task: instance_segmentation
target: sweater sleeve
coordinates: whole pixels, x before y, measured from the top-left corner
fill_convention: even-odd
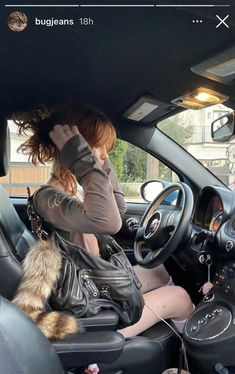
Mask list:
[[[107,159],[104,163],[103,169],[109,176],[113,189],[114,196],[119,210],[120,215],[123,216],[126,211],[127,208],[123,193],[115,171],[109,159]]]
[[[84,194],[84,202],[79,201],[76,197],[72,197],[65,193],[53,187],[45,188],[40,191],[35,197],[35,208],[45,221],[48,222],[56,228],[61,230],[85,233],[97,233],[114,234],[120,230],[122,223],[112,183],[109,176],[101,167],[97,159],[91,151],[89,146],[83,137],[79,134],[70,139],[63,148],[60,155],[60,162],[74,174],[78,182],[82,185]]]

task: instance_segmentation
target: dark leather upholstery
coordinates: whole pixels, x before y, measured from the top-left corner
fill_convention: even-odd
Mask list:
[[[123,350],[118,360],[109,365],[103,364],[99,365],[102,374],[118,373],[123,374],[128,374],[132,373],[139,374],[161,374],[166,368],[173,367],[177,367],[178,363],[179,341],[175,334],[162,322],[161,322],[147,330],[139,336],[127,339]]]
[[[28,248],[36,242],[32,235],[20,219],[15,209],[11,203],[7,194],[0,184],[0,294],[8,299],[12,298],[20,281],[22,274],[20,260]]]
[[[35,243],[35,239],[30,231],[26,227],[19,217],[7,194],[0,184],[0,204],[1,202],[0,211],[0,294],[10,300],[12,299],[21,278],[22,274],[21,260],[24,258],[28,248]],[[116,328],[118,321],[118,317],[116,313],[111,311],[105,311],[94,317],[90,317],[85,319],[81,319],[87,330],[113,330]]]
[[[0,360],[0,373],[9,374],[56,374],[64,374],[63,369],[54,349],[50,343],[27,317],[9,302],[0,297],[0,351],[2,355],[4,349],[4,356]]]
[[[167,367],[171,366],[172,356],[177,355],[176,344],[176,338],[169,328],[162,323],[159,323],[141,336],[126,340],[124,349],[120,357],[114,365],[103,367],[104,373],[112,370],[127,373],[143,373],[141,372],[160,374]],[[33,236],[20,219],[9,198],[0,185],[0,294],[4,295],[6,298],[11,299],[21,278],[21,269],[20,260],[24,255],[28,247],[33,244],[34,240]],[[107,313],[102,315],[92,317],[88,319],[83,319],[85,325],[90,329],[103,330],[114,329],[117,324],[117,316],[111,311],[107,311]],[[72,337],[62,343],[54,343],[56,348],[60,354],[66,367],[70,367],[72,350],[75,345],[71,342]],[[93,347],[93,358],[90,362],[95,362],[94,357],[96,357],[97,351],[96,340],[92,341],[96,343]],[[81,354],[81,362],[83,357],[87,358],[87,351]],[[5,168],[0,170],[0,174],[4,173]],[[96,338],[102,339],[102,335],[100,334]],[[109,325],[104,328],[104,322]],[[4,163],[0,163],[1,168]],[[149,367],[148,372],[145,367]]]
[[[52,345],[37,328],[31,320],[12,304],[4,298],[0,297],[0,373],[9,374],[60,374],[64,373],[61,364],[67,369],[77,367],[86,366],[93,362],[102,362],[109,363],[115,360],[119,357],[124,345],[124,339],[122,335],[114,331],[104,332],[102,335],[97,332],[90,332],[82,334],[76,334],[69,337],[63,341],[53,342],[54,346],[59,354],[60,360],[58,358]]]
[[[10,142],[9,131],[6,120],[5,120],[1,123],[1,127],[0,146],[0,177],[8,174],[9,167],[10,153]]]
[[[103,331],[102,333],[98,332],[87,332],[83,334],[72,335],[68,337],[62,341],[53,341],[52,343],[58,354],[64,367],[67,369],[75,368],[92,363],[110,363],[118,359],[123,349],[125,342],[125,340],[123,336],[115,331]]]

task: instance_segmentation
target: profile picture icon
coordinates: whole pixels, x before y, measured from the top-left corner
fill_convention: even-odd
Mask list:
[[[27,26],[28,24],[28,19],[25,13],[17,11],[15,11],[9,14],[7,22],[9,27],[12,31],[19,32],[23,31]]]

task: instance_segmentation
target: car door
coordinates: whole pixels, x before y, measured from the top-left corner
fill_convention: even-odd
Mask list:
[[[121,245],[132,264],[135,263],[133,250],[134,246],[135,235],[142,217],[144,213],[148,206],[148,204],[143,202],[144,203],[140,203],[128,202],[127,205],[127,209],[122,219],[123,224],[121,230],[117,234],[113,235],[117,242]]]
[[[119,154],[119,158],[123,158],[123,168],[121,173],[120,170],[118,176],[124,193],[127,206],[127,210],[122,219],[123,223],[121,230],[114,236],[117,241],[124,249],[132,264],[135,263],[133,250],[134,246],[135,235],[142,217],[149,204],[143,197],[141,193],[141,186],[148,180],[156,180],[160,181],[161,188],[158,192],[172,181],[178,181],[179,179],[177,175],[164,164],[155,157],[152,156],[145,151],[134,145],[120,140],[117,144],[120,150]],[[114,161],[111,154],[110,159],[115,167],[115,159]],[[121,151],[123,148],[125,151],[124,157],[121,152]],[[155,190],[151,197],[157,196]],[[121,147],[120,142],[125,144],[125,146]],[[118,168],[116,168],[116,169],[118,173]]]
[[[126,254],[130,260],[133,265],[135,263],[133,251],[134,245],[135,234],[138,227],[140,221],[148,205],[147,203],[133,203],[129,202],[131,203],[127,203],[127,208],[126,212],[122,218],[122,222],[123,222],[121,230],[116,234],[114,236],[115,240],[124,248]],[[27,214],[27,198],[21,197],[10,197],[11,200],[18,214],[21,219],[30,230],[31,226]]]
[[[140,190],[141,185],[147,180],[158,179],[160,174],[167,180],[171,181],[173,173],[164,165],[158,161],[155,157],[151,156],[141,149],[129,143],[119,140],[115,148],[114,152],[110,154],[110,159],[116,171],[125,196],[127,209],[122,219],[123,224],[121,230],[114,236],[117,241],[124,249],[133,264],[134,258],[133,253],[135,234],[142,217],[149,203],[145,201],[141,195]],[[5,188],[9,194],[11,200],[20,217],[27,227],[30,228],[30,224],[27,214],[27,188],[29,186],[32,194],[41,184],[45,183],[50,173],[51,168],[50,165],[37,166],[36,168],[25,158],[19,157],[16,150],[22,140],[17,137],[14,127],[10,124],[10,130],[12,146],[11,165],[9,173],[6,177],[0,178],[0,182]]]

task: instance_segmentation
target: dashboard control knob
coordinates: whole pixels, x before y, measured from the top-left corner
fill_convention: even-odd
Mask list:
[[[201,264],[205,264],[205,255],[203,254],[202,253],[199,257],[199,261]]]
[[[233,249],[234,245],[233,241],[232,240],[228,240],[230,241],[227,241],[225,248],[228,253]]]
[[[222,315],[223,314],[223,310],[220,308],[215,308],[212,313],[214,313],[216,315]]]
[[[215,295],[212,293],[208,293],[210,294],[205,295],[203,299],[204,302],[210,302],[214,299]]]
[[[207,323],[207,319],[205,318],[203,318],[197,322],[199,323],[197,324],[201,325],[201,326],[206,324]]]
[[[198,325],[193,325],[191,328],[191,332],[195,332],[194,333],[198,331],[199,327]]]
[[[213,313],[208,313],[206,316],[207,319],[209,320],[213,320],[215,318],[215,314],[212,312]]]
[[[137,231],[139,225],[139,221],[135,218],[133,217],[131,217],[127,219],[126,222],[126,226],[129,232],[132,232]]]

